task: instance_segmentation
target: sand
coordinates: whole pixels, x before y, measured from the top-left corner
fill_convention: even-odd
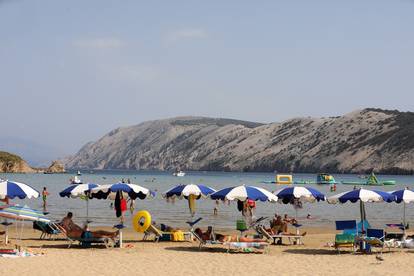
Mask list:
[[[377,261],[375,254],[366,255],[352,254],[346,251],[338,255],[335,250],[325,245],[333,241],[334,231],[327,229],[305,229],[309,232],[304,239],[305,245],[271,245],[268,254],[246,253],[229,253],[217,246],[199,251],[197,242],[145,242],[141,241],[142,236],[130,230],[124,231],[124,244],[130,248],[106,248],[97,246],[92,248],[82,248],[78,246],[68,249],[66,240],[60,239],[54,241],[46,240],[38,240],[39,232],[26,228],[23,233],[23,239],[18,243],[34,252],[45,254],[41,256],[10,259],[0,257],[1,275],[142,275],[266,275],[365,275],[369,274],[386,275],[393,273],[401,275],[414,275],[414,268],[412,264],[414,250],[400,249],[385,250],[383,255],[384,261]],[[0,248],[6,248],[4,244],[0,244]]]

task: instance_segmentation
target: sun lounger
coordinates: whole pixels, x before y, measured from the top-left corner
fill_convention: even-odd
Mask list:
[[[199,249],[201,250],[203,246],[213,245],[220,246],[226,248],[228,253],[232,249],[245,252],[251,252],[255,249],[259,250],[263,250],[262,252],[264,253],[268,251],[268,245],[270,245],[266,242],[223,242],[215,240],[214,236],[214,232],[212,232],[212,236],[211,240],[204,240],[199,236],[192,230],[191,229],[192,234],[199,242]]]
[[[148,239],[152,234],[155,236],[154,241],[158,242],[161,241],[182,241],[184,238],[184,241],[191,241],[192,237],[192,232],[190,231],[177,231],[169,232],[163,231],[155,226],[154,225],[150,225],[148,229],[144,232],[144,235],[143,240],[148,240]],[[183,238],[180,238],[182,234]]]
[[[64,235],[68,242],[68,248],[70,248],[71,247],[73,243],[78,242],[81,246],[85,247],[89,247],[93,244],[104,244],[106,248],[113,247],[117,244],[117,241],[113,240],[109,238],[103,238],[87,237],[89,236],[83,237],[73,237],[69,236],[67,232],[63,227],[58,224],[56,224],[56,225],[63,235]]]
[[[272,244],[279,244],[275,241],[278,239],[278,240],[282,240],[282,238],[288,238],[290,244],[304,245],[302,240],[303,236],[301,235],[280,234],[272,234],[267,231],[266,230],[262,225],[258,225],[255,229],[258,234],[264,236],[266,239],[271,240],[272,240]]]
[[[55,223],[49,223],[38,221],[34,221],[33,224],[33,229],[38,230],[42,232],[39,238],[39,239],[43,239],[47,237],[50,239],[54,238],[55,237],[61,233],[60,229],[57,227]]]

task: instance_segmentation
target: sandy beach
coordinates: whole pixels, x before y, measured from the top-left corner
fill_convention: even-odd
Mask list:
[[[396,274],[403,275],[414,275],[414,267],[411,263],[414,251],[403,249],[384,250],[383,261],[376,261],[376,254],[364,255],[358,254],[354,255],[346,251],[338,255],[335,250],[326,246],[327,242],[333,242],[335,232],[329,229],[323,229],[311,228],[305,229],[308,233],[304,239],[305,245],[271,245],[269,252],[265,254],[251,253],[228,253],[222,248],[217,246],[198,250],[198,242],[162,242],[142,241],[142,236],[129,229],[124,231],[124,248],[108,248],[97,246],[90,248],[83,248],[76,245],[69,249],[67,241],[60,239],[54,241],[38,239],[40,232],[25,227],[22,242],[17,242],[32,252],[44,255],[11,259],[7,258],[0,258],[1,270],[9,275],[123,275],[131,274],[138,275],[216,275],[222,273],[228,275],[272,275],[277,274],[288,275],[365,275],[369,274],[382,275]],[[16,240],[12,239],[12,244],[7,247],[12,247]],[[3,243],[0,248],[6,248]],[[13,230],[10,235],[14,237]]]

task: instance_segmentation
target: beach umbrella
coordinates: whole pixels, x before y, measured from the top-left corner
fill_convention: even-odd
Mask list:
[[[232,201],[236,200],[243,201],[249,200],[258,201],[262,201],[277,202],[278,199],[276,195],[275,195],[263,188],[252,186],[241,185],[241,186],[230,187],[222,189],[210,195],[210,198],[214,200],[227,200]]]
[[[231,187],[222,189],[210,195],[211,199],[216,200],[228,200],[232,201],[234,200],[245,201],[249,199],[255,201],[262,201],[277,202],[278,197],[265,189],[259,187],[242,185],[240,186]]]
[[[362,230],[364,233],[364,222],[366,218],[364,203],[369,202],[391,202],[395,201],[395,195],[386,192],[375,190],[369,190],[362,188],[358,188],[360,189],[356,189],[338,194],[327,198],[328,203],[332,204],[341,203],[345,203],[349,201],[353,203],[360,202],[360,210],[361,218]]]
[[[278,203],[289,204],[294,204],[295,208],[295,218],[297,221],[297,211],[298,209],[296,204],[300,202],[300,203],[305,202],[325,201],[326,198],[324,194],[313,188],[307,187],[297,186],[292,187],[286,187],[279,190],[273,193],[278,197]]]
[[[89,192],[91,189],[99,187],[99,185],[97,184],[92,183],[89,183],[85,184],[71,185],[59,193],[60,197],[80,198],[86,200],[86,212],[87,224],[89,221],[88,222],[89,205],[89,200],[88,196]]]
[[[262,201],[277,202],[278,199],[276,195],[273,194],[265,189],[259,187],[242,185],[222,189],[210,195],[210,198],[214,200],[224,200],[233,201],[237,200],[237,207],[240,212],[241,210],[244,217],[249,220],[249,224],[251,224],[253,216],[252,209],[249,208],[250,212],[244,213],[244,202],[253,201]],[[239,226],[238,224],[237,228],[241,231],[245,230],[246,226]]]
[[[25,205],[26,206],[14,205],[10,205],[4,208],[0,208],[0,217],[1,217],[22,221],[26,220],[35,221],[39,221],[47,223],[51,221],[43,214],[43,212],[33,209]]]
[[[28,198],[35,198],[39,197],[40,193],[30,186],[26,184],[7,180],[3,180],[5,181],[0,182],[0,199],[4,199],[8,198],[13,199],[17,197],[21,199]]]
[[[91,189],[89,195],[90,198],[105,199],[109,198],[114,200],[117,192],[121,192],[128,195],[132,200],[139,199],[143,199],[147,198],[151,196],[155,196],[155,193],[144,187],[135,184],[119,183],[104,185]]]
[[[404,235],[405,237],[406,223],[406,204],[414,202],[414,191],[410,190],[407,187],[406,189],[398,190],[390,193],[396,197],[395,202],[399,203],[403,202],[404,206],[403,217],[403,227]]]
[[[313,188],[307,187],[295,186],[297,187],[287,187],[279,190],[273,193],[278,197],[278,202],[286,204],[291,203],[292,203],[293,200],[297,199],[301,201],[302,202],[308,202],[323,201],[326,199],[324,194]]]
[[[0,210],[0,217],[2,217],[8,219],[12,219],[18,221],[23,221],[27,220],[34,221],[39,221],[47,223],[51,221],[41,212],[33,209],[27,206],[11,205],[4,206],[4,204]],[[8,225],[10,225],[6,223],[5,226],[6,230],[5,237],[5,242],[7,245],[8,241]],[[20,238],[21,236],[22,231],[21,229]],[[16,231],[17,229],[17,223],[16,225]],[[23,228],[23,223],[22,225],[22,230]]]
[[[13,181],[6,180],[2,180],[1,182],[0,180],[0,199],[6,199],[7,204],[8,203],[8,199],[13,199],[17,197],[21,199],[28,198],[38,198],[40,193],[30,186],[26,184]],[[5,241],[7,244],[8,238],[7,232],[9,223],[7,221],[7,217],[3,216],[5,219],[3,223],[4,227],[5,225],[6,231]]]
[[[189,184],[187,185],[179,185],[172,188],[165,192],[163,195],[164,198],[173,198],[177,197],[181,199],[184,198],[188,200],[190,212],[192,216],[195,214],[195,200],[204,197],[204,198],[211,194],[215,192],[215,190],[209,187],[204,185]]]
[[[89,193],[89,198],[106,199],[115,199],[115,206],[117,206],[117,202],[120,194],[127,195],[132,200],[139,199],[143,199],[155,196],[155,193],[144,187],[135,184],[123,183],[114,183],[116,184],[102,185],[92,189]],[[116,215],[121,217],[121,223],[117,226],[120,232],[120,243],[119,245],[122,249],[122,236],[123,220],[123,216],[121,211],[116,207],[117,213],[120,212],[120,215]]]

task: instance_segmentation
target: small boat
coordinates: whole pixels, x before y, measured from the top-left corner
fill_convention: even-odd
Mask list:
[[[180,171],[175,172],[174,171],[173,176],[179,177],[183,177],[187,174],[186,173],[180,170]]]
[[[78,169],[77,174],[79,176],[81,176],[81,173]]]
[[[320,173],[317,175],[316,184],[325,185],[332,185],[337,183],[332,175],[325,173]]]
[[[82,183],[81,179],[77,176],[74,176],[76,177],[70,179],[70,183],[73,184],[77,185],[78,184],[82,184]]]

